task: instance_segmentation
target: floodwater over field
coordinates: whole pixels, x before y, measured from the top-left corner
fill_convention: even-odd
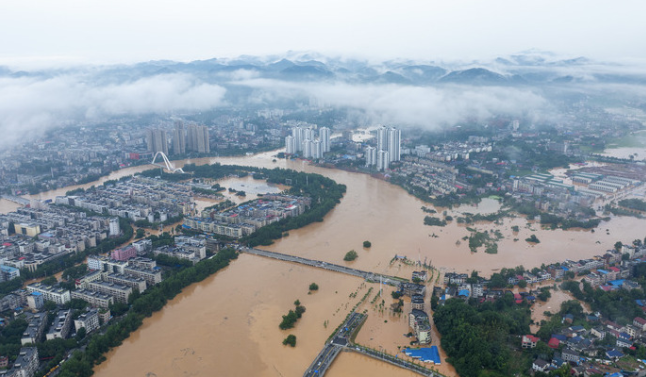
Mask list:
[[[366,284],[358,278],[243,254],[227,268],[214,276],[188,288],[161,311],[146,319],[143,326],[119,347],[107,355],[107,361],[96,368],[96,375],[102,377],[123,375],[132,376],[301,376],[319,351],[327,338],[370,287],[374,287],[371,298],[379,288],[377,284]],[[410,278],[414,267],[398,262],[390,264],[395,255],[403,255],[414,261],[426,261],[442,271],[468,272],[475,269],[486,275],[503,267],[523,266],[530,268],[546,263],[594,256],[612,248],[616,240],[627,242],[646,236],[646,221],[627,217],[618,217],[602,223],[595,232],[581,231],[544,230],[520,217],[502,219],[501,224],[479,223],[468,226],[481,231],[499,230],[505,239],[498,241],[498,254],[472,253],[463,239],[471,231],[454,220],[445,227],[424,226],[422,206],[433,207],[409,195],[399,187],[366,175],[312,166],[300,161],[272,160],[273,152],[240,158],[209,158],[173,162],[178,167],[189,162],[249,165],[269,168],[284,167],[322,174],[348,186],[342,202],[326,216],[324,221],[292,232],[266,249],[340,264],[345,263],[355,268]],[[377,349],[382,344],[391,354],[410,340],[402,335],[407,332],[404,317],[388,319],[389,314],[381,314],[369,308],[369,319],[356,340]],[[357,354],[343,353],[328,372],[330,377],[353,376],[409,376],[413,374]],[[307,311],[291,331],[280,331],[277,324],[299,298]],[[460,212],[487,213],[497,210],[498,203],[493,199],[474,207],[463,207],[446,212],[456,218]],[[120,170],[101,180],[116,179],[149,168],[145,166]],[[289,333],[297,336],[297,348],[284,347],[281,342]],[[50,200],[73,188],[65,188],[33,197]],[[360,256],[353,262],[343,262],[343,255],[353,248]],[[321,287],[319,291],[308,296],[307,287],[313,281]],[[535,245],[523,241],[533,233],[542,241]],[[361,243],[370,240],[373,247],[364,250]],[[521,229],[517,234],[511,231],[515,224]],[[387,296],[385,300],[388,306],[393,300]],[[447,363],[445,373],[452,374]],[[406,300],[405,315],[410,307]]]
[[[532,308],[532,318],[535,324],[530,326],[531,331],[536,333],[540,328],[540,322],[543,320],[549,320],[548,316],[545,315],[545,312],[549,312],[553,314],[558,313],[561,309],[561,303],[572,300],[576,300],[569,292],[559,289],[552,289],[550,292],[551,296],[547,301],[543,302],[538,299]],[[588,304],[584,302],[580,302],[585,313],[590,313],[591,310]],[[553,284],[545,284],[541,286],[549,286],[555,284],[551,282]]]
[[[635,161],[646,161],[646,147],[621,147],[615,148],[605,150],[601,155],[625,159],[631,159],[631,155]]]

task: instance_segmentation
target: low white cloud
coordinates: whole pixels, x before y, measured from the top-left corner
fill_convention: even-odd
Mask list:
[[[219,72],[217,75],[228,80],[236,81],[243,80],[247,80],[254,79],[260,76],[260,72],[250,69],[240,69],[235,71],[227,72]]]
[[[448,85],[437,87],[420,87],[400,85],[365,85],[313,83],[297,83],[263,79],[242,81],[238,84],[255,88],[258,92],[255,98],[256,102],[293,97],[297,95],[312,97],[327,105],[338,107],[348,107],[361,110],[375,123],[381,123],[418,126],[434,129],[471,119],[484,120],[493,116],[502,114],[517,116],[551,111],[551,106],[543,96],[533,90],[507,87],[484,87]]]
[[[0,78],[0,131],[3,136],[0,140],[0,144],[12,142],[23,139],[28,135],[33,136],[55,127],[76,122],[90,122],[117,115],[132,115],[180,110],[200,111],[222,105],[226,89],[220,86],[200,82],[187,75],[160,75],[129,82],[117,84],[97,85],[94,81],[81,74],[42,78],[25,77],[19,78]]]

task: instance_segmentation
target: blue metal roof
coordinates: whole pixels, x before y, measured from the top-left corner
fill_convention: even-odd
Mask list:
[[[425,362],[431,362],[437,365],[441,364],[439,353],[437,346],[432,346],[430,347],[415,349],[406,348],[405,351],[406,355],[411,356],[409,357],[417,358]]]

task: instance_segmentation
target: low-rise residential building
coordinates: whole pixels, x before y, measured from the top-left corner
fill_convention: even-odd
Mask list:
[[[39,292],[32,292],[31,294],[27,296],[27,304],[30,309],[34,310],[38,310],[43,307],[44,303],[44,299],[43,295]]]
[[[78,289],[87,289],[87,284],[90,282],[97,281],[102,279],[102,271],[98,270],[90,270],[88,273],[83,276],[76,279],[75,280],[75,287]]]
[[[411,297],[414,295],[420,295],[425,296],[425,294],[426,286],[420,284],[401,282],[403,283],[400,283],[399,291],[408,296]]]
[[[424,310],[424,296],[420,295],[413,295],[411,299],[411,303],[412,309],[423,310]]]
[[[49,340],[58,339],[56,338],[66,339],[70,332],[72,323],[72,318],[71,309],[66,310],[59,310],[58,313],[46,335],[46,339]]]
[[[20,349],[19,354],[13,365],[12,369],[8,370],[8,375],[14,377],[31,377],[35,374],[39,367],[40,363],[38,355],[38,351],[36,347],[28,347]]]
[[[646,331],[646,319],[639,317],[635,317],[633,321],[633,325],[640,329],[642,331]]]
[[[54,287],[50,286],[40,283],[33,283],[26,287],[29,293],[38,292],[42,294],[45,301],[52,301],[59,305],[62,305],[70,301],[71,297],[70,291],[59,287]]]
[[[546,361],[541,359],[535,359],[532,365],[532,369],[535,371],[541,372],[545,372],[551,364]]]
[[[409,325],[413,330],[420,344],[427,344],[431,342],[431,327],[428,315],[422,310],[413,309],[409,315]]]
[[[40,341],[41,338],[47,323],[47,313],[37,313],[30,317],[28,326],[23,333],[21,339],[21,344],[24,345],[31,344],[35,344]]]
[[[483,297],[484,293],[484,285],[482,284],[472,284],[471,287],[471,291],[472,297],[478,298]]]
[[[99,320],[101,324],[105,324],[106,323],[110,320],[111,316],[111,314],[110,310],[106,308],[101,308],[103,309],[99,309],[98,314]]]
[[[99,322],[98,309],[93,308],[82,314],[78,318],[74,320],[75,331],[78,332],[80,328],[85,328],[87,333],[89,333],[99,328]]]
[[[428,279],[428,275],[427,271],[423,270],[419,271],[414,271],[412,274],[412,281],[417,281],[424,282]]]
[[[134,290],[136,290],[142,293],[146,290],[146,282],[143,278],[137,277],[131,275],[115,274],[109,274],[103,277],[106,282],[118,284],[130,287]]]
[[[72,298],[84,300],[90,305],[94,307],[103,308],[107,308],[115,302],[114,297],[110,295],[99,292],[82,289],[71,292]]]
[[[617,347],[624,348],[629,348],[633,346],[633,344],[632,339],[630,335],[624,332],[620,332],[618,338],[617,336],[616,343]]]
[[[590,334],[600,339],[601,340],[603,340],[605,337],[606,332],[604,331],[602,327],[598,326],[599,327],[595,327],[590,330]]]
[[[144,279],[149,287],[159,283],[162,281],[162,273],[161,268],[157,267],[150,269],[142,267],[131,266],[124,269],[125,274]]]
[[[561,353],[561,357],[564,361],[568,361],[577,362],[581,359],[579,353],[571,349],[565,348]]]
[[[539,338],[531,335],[524,335],[522,338],[521,344],[522,348],[532,348],[536,347],[537,343],[539,340]]]
[[[23,305],[23,301],[21,297],[19,295],[13,294],[8,294],[0,299],[0,311],[11,310],[13,310]]]
[[[130,258],[134,258],[137,257],[137,251],[133,246],[129,246],[127,247],[121,248],[113,250],[110,255],[112,260],[122,261],[126,261],[130,259]]]
[[[130,287],[118,284],[101,281],[97,281],[88,283],[88,290],[98,292],[109,295],[114,297],[115,301],[125,303],[127,303],[129,298],[132,293],[132,288]]]
[[[0,282],[3,282],[12,280],[16,278],[20,277],[20,270],[17,268],[9,266],[4,265],[0,265]]]

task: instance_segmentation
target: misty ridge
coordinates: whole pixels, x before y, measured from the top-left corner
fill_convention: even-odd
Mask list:
[[[174,114],[180,112],[196,112],[225,107],[257,109],[272,107],[294,108],[315,101],[319,106],[349,109],[360,113],[371,122],[436,129],[466,121],[485,121],[494,115],[529,118],[532,122],[558,122],[566,106],[577,101],[595,101],[606,107],[629,105],[646,109],[646,105],[641,98],[646,94],[646,69],[634,62],[610,63],[592,61],[585,58],[563,59],[546,52],[529,51],[524,53],[484,62],[423,62],[396,60],[377,63],[350,59],[332,58],[312,53],[289,53],[283,56],[251,57],[245,56],[234,59],[214,59],[190,62],[154,61],[129,65],[82,66],[24,71],[0,66],[0,130],[3,144],[24,140],[26,135],[37,137],[51,128],[67,125],[105,122],[112,117],[151,114]]]

